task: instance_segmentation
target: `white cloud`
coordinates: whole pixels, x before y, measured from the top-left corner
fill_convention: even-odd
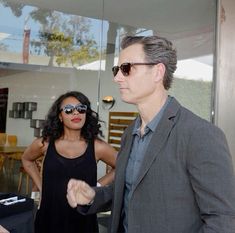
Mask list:
[[[10,36],[10,34],[0,32],[0,41]]]

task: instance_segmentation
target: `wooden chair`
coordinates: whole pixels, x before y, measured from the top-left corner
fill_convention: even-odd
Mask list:
[[[17,146],[17,142],[18,140],[16,135],[7,135],[7,139],[8,145],[13,147]]]
[[[19,173],[18,190],[17,188],[18,193],[20,193],[22,188],[23,178],[24,176],[26,180],[25,181],[25,194],[28,195],[30,194],[30,182],[31,184],[32,188],[34,184],[32,180],[29,175],[24,168],[22,164],[19,169]],[[44,156],[42,154],[42,156],[38,158],[35,162],[40,172],[41,175],[42,169]]]
[[[5,133],[0,133],[0,146],[5,146],[5,145],[7,141],[7,134]],[[5,159],[5,155],[2,153],[0,153],[0,172],[4,169],[3,165],[4,166]]]
[[[21,152],[18,152],[14,153],[9,153],[8,156],[7,161],[8,165],[7,163],[7,168],[8,174],[13,174],[13,173],[15,169],[15,165],[18,161],[19,164],[21,162],[21,158],[23,153]]]
[[[114,147],[118,152],[120,148],[121,138],[124,131],[133,120],[137,117],[138,113],[136,112],[109,112],[109,116],[108,135],[108,143]]]
[[[0,133],[0,146],[5,146],[7,139],[7,134],[5,133]],[[5,160],[5,158],[4,154],[0,153],[0,171],[4,170],[3,169],[4,164]]]
[[[4,155],[0,153],[0,173],[4,168],[5,156]]]
[[[7,141],[7,134],[5,133],[0,133],[0,146],[5,146],[5,145]]]
[[[19,194],[21,192],[23,177],[24,175],[26,179],[25,184],[25,194],[28,195],[29,195],[30,183],[30,178],[28,174],[25,170],[23,166],[20,166],[19,171],[19,177],[18,186],[17,190]]]
[[[118,151],[119,151],[121,142],[121,138],[125,130],[132,121],[137,117],[138,113],[136,112],[109,112],[109,116],[108,133],[108,143],[112,146]],[[106,171],[107,172],[111,171],[110,170],[110,167],[107,166]]]
[[[14,169],[15,160],[16,161],[21,161],[21,157],[22,153],[11,153],[8,155],[7,162],[7,167],[9,174],[12,174],[12,172]],[[7,142],[8,146],[12,147],[16,147],[17,146],[17,142],[18,140],[16,135],[7,135]]]

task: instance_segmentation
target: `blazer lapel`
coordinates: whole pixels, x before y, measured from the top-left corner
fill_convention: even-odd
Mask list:
[[[122,206],[123,205],[119,204],[123,202],[123,197],[125,182],[125,173],[128,160],[131,148],[133,137],[132,138],[132,133],[134,125],[134,121],[126,130],[124,134],[123,143],[122,143],[120,151],[119,150],[117,161],[115,173],[115,182],[114,191],[115,193],[113,202],[115,203],[114,206],[113,216],[119,215]]]
[[[133,129],[134,125],[133,123],[129,128],[128,126],[127,132],[124,132],[127,134],[125,138],[124,136],[124,142],[122,146],[121,144],[121,149],[119,152],[117,162],[116,169],[115,173],[118,174],[118,178],[117,176],[116,179],[119,183],[120,184],[125,182],[123,182],[125,178],[125,172],[129,156],[133,139],[132,134]]]
[[[154,132],[146,152],[143,156],[144,156],[143,162],[141,166],[135,182],[133,186],[132,193],[134,192],[137,186],[143,178],[149,169],[151,165],[158,155],[160,151],[167,139],[175,123],[174,119],[175,119],[176,114],[180,107],[180,105],[173,97],[171,101],[165,110],[161,120],[160,121],[155,131]]]

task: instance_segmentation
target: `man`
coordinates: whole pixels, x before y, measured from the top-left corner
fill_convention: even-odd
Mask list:
[[[114,185],[100,188],[92,188],[82,181],[70,180],[68,185],[67,198],[70,205],[78,208],[78,211],[88,214],[96,211],[107,210],[112,205],[111,223],[109,232],[114,233],[124,232],[135,233],[235,233],[235,187],[234,176],[231,158],[225,137],[220,129],[208,122],[200,118],[179,104],[175,98],[169,96],[167,91],[171,85],[177,61],[176,52],[172,47],[172,43],[166,39],[157,36],[141,37],[125,37],[122,42],[122,48],[119,59],[119,66],[113,67],[114,79],[119,86],[122,101],[138,106],[139,115],[133,124],[128,127],[122,138],[122,144],[117,161]]]

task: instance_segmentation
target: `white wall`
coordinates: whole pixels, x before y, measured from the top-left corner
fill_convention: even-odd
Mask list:
[[[217,72],[216,111],[216,123],[219,127],[223,129],[226,135],[233,158],[234,168],[235,166],[235,103],[235,63],[235,33],[234,29],[235,21],[235,0],[219,0],[218,23],[218,42],[217,46],[218,50],[217,63]]]
[[[12,102],[37,102],[37,111],[33,112],[33,119],[44,119],[48,111],[50,106],[59,95],[70,90],[78,90],[82,92],[89,97],[92,103],[92,107],[96,108],[97,92],[97,72],[91,72],[84,74],[84,71],[70,70],[70,73],[57,73],[34,71],[28,71],[5,77],[1,77],[0,82],[0,88],[9,88],[8,105],[8,113],[12,108]],[[18,138],[18,145],[27,145],[31,143],[33,139],[33,130],[30,126],[30,119],[9,118],[8,114],[7,121],[6,132],[9,134],[16,134]]]

